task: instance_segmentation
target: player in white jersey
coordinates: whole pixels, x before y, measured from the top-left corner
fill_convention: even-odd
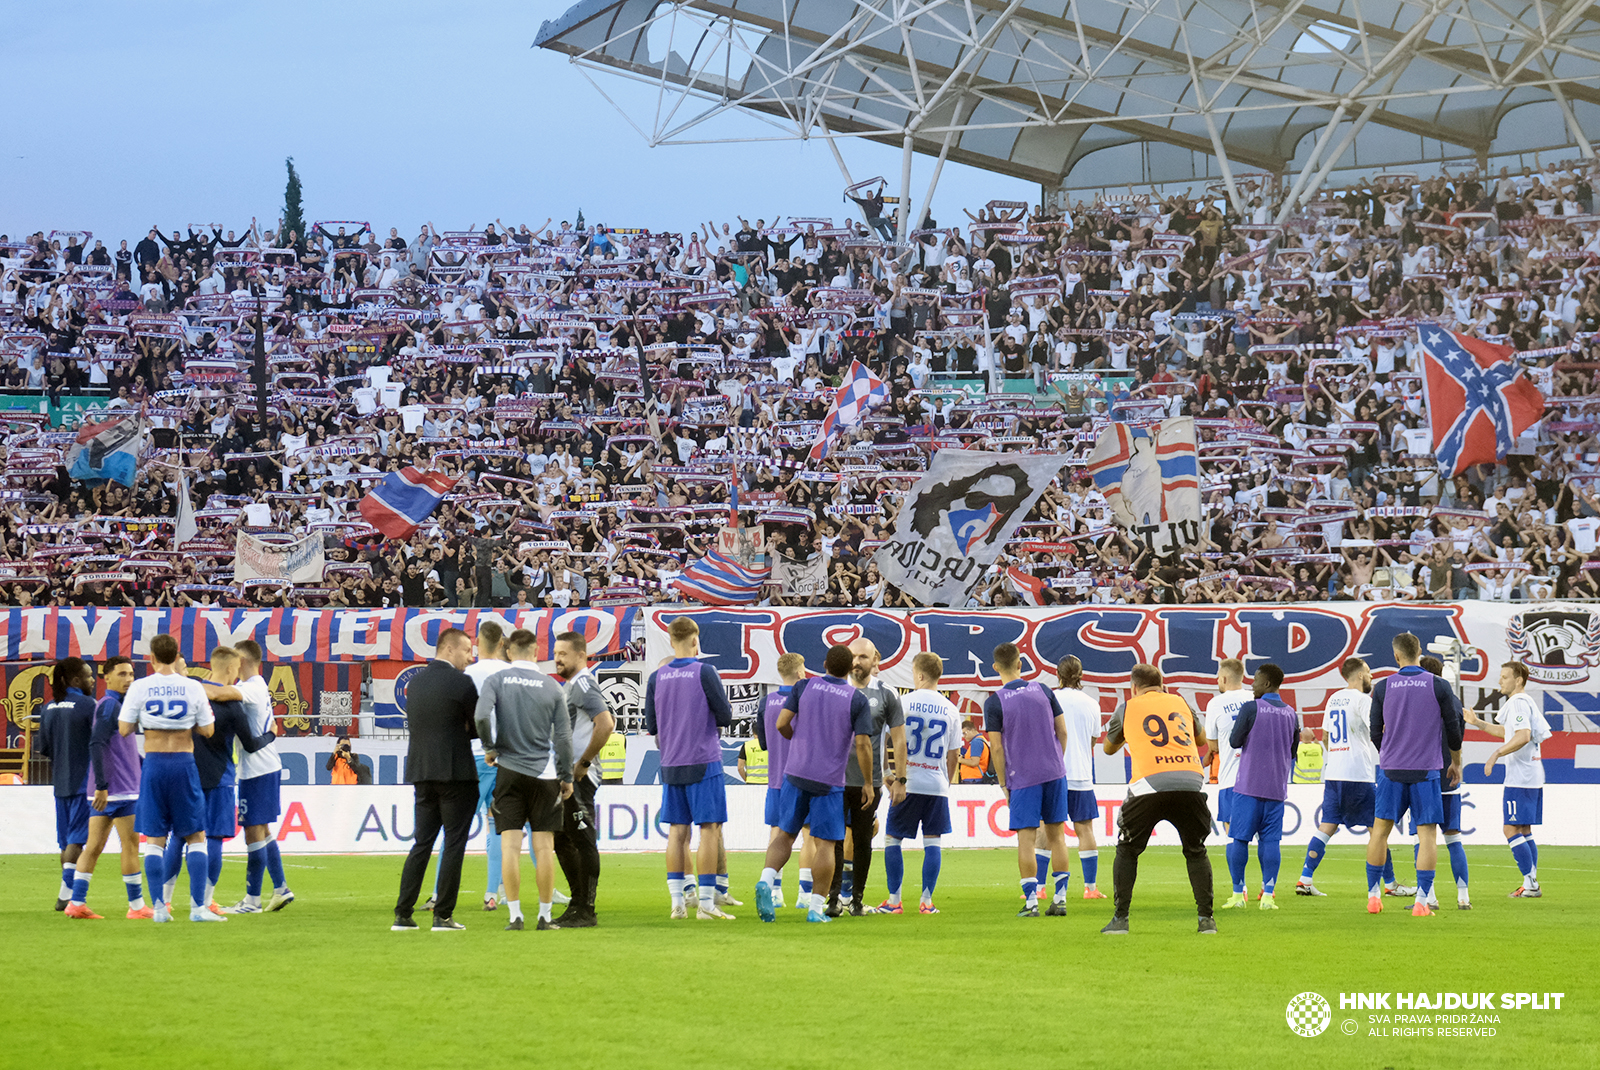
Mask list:
[[[1322,743],[1326,751],[1323,769],[1324,797],[1318,826],[1312,836],[1295,893],[1302,896],[1325,896],[1314,884],[1314,873],[1324,858],[1327,843],[1340,826],[1370,828],[1374,817],[1374,787],[1377,753],[1370,740],[1370,692],[1372,684],[1370,669],[1361,658],[1350,657],[1340,667],[1346,686],[1329,698],[1324,713]]]
[[[1217,682],[1219,694],[1209,700],[1206,708],[1204,729],[1206,736],[1219,751],[1217,781],[1219,790],[1215,817],[1225,833],[1229,830],[1232,800],[1239,764],[1239,753],[1229,742],[1233,726],[1243,705],[1253,699],[1252,692],[1243,689],[1244,667],[1239,659],[1226,659],[1219,663]]]
[[[128,737],[141,727],[145,734],[145,753],[135,825],[137,832],[146,838],[145,859],[152,895],[166,884],[166,868],[161,857],[169,833],[186,842],[191,894],[190,921],[226,921],[225,917],[205,909],[208,860],[205,848],[205,804],[193,751],[193,736],[210,737],[215,719],[205,691],[198,682],[181,675],[177,641],[165,632],[151,640],[152,674],[130,684],[118,716],[118,734]],[[162,904],[154,908],[154,922],[171,921],[170,905]]]
[[[1542,824],[1543,787],[1545,780],[1539,745],[1553,733],[1534,700],[1525,691],[1528,675],[1525,665],[1508,661],[1501,667],[1499,689],[1508,698],[1500,709],[1499,724],[1488,723],[1470,711],[1466,717],[1474,726],[1505,741],[1484,763],[1485,776],[1491,775],[1498,759],[1506,759],[1503,802],[1503,832],[1524,880],[1509,896],[1513,898],[1537,898],[1543,895],[1537,877],[1537,849],[1533,836],[1533,825]]]
[[[275,741],[254,753],[241,753],[238,768],[239,824],[243,826],[247,851],[246,894],[228,913],[255,913],[280,910],[295,900],[288,886],[276,837],[272,835],[270,824],[278,820],[281,811],[280,788],[283,765]],[[238,690],[252,731],[259,735],[273,730],[273,700],[262,672],[262,649],[251,639],[233,644],[240,657]],[[264,908],[261,899],[263,876],[272,878],[274,891]]]
[[[889,896],[878,908],[880,913],[903,914],[901,895],[904,873],[902,840],[922,833],[924,852],[919,913],[938,914],[933,899],[942,863],[942,836],[951,833],[948,790],[955,773],[960,746],[959,714],[953,705],[936,690],[944,666],[938,655],[926,652],[914,656],[912,666],[913,692],[901,699],[905,722],[906,786],[904,798],[890,806],[885,827],[885,865]]]
[[[1097,888],[1098,849],[1094,831],[1094,823],[1100,812],[1094,789],[1093,752],[1102,730],[1102,712],[1097,702],[1082,692],[1082,663],[1076,656],[1068,655],[1060,660],[1056,668],[1060,688],[1054,692],[1065,718],[1068,740],[1064,753],[1068,782],[1068,817],[1074,827],[1085,887],[1083,899],[1103,899],[1107,896]],[[1035,849],[1038,878],[1042,887],[1050,857],[1048,849]]]

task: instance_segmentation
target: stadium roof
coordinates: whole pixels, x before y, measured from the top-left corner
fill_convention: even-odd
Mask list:
[[[1093,188],[1130,182],[1179,183],[1249,171],[1300,173],[1305,192],[1335,167],[1369,172],[1454,161],[1521,163],[1518,153],[1593,154],[1582,130],[1600,135],[1600,7],[1585,0],[1318,0],[684,0],[584,0],[540,29],[535,45],[563,52],[584,68],[630,75],[658,91],[650,115],[625,115],[653,145],[732,139],[702,125],[735,109],[766,119],[775,138],[862,136],[972,165],[1054,187]]]

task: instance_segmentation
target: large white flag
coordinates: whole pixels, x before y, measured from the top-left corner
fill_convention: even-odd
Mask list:
[[[1193,547],[1199,542],[1201,509],[1195,427],[1192,417],[1177,417],[1148,428],[1114,422],[1103,431],[1085,467],[1107,499],[1116,521],[1158,555],[1171,555]]]
[[[942,449],[935,453],[927,473],[913,486],[898,515],[893,538],[874,555],[884,579],[924,605],[964,606],[1006,543],[1059,471],[1072,461],[1071,456],[988,452],[974,450]]]
[[[292,584],[318,582],[324,577],[325,555],[321,535],[315,533],[291,542],[273,542],[253,536],[241,530],[237,532],[234,571],[235,584],[250,579],[274,580]]]
[[[178,494],[179,498],[175,526],[174,548],[180,548],[186,543],[196,538],[199,533],[186,473],[179,473]]]

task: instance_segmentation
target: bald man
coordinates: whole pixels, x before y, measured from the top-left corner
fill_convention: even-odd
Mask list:
[[[866,886],[872,863],[872,845],[878,802],[884,794],[884,729],[889,729],[890,762],[895,774],[887,790],[893,804],[902,801],[906,791],[904,714],[897,691],[878,680],[879,651],[871,641],[861,637],[849,645],[853,661],[850,682],[867,696],[873,728],[870,738],[874,768],[864,771],[853,753],[847,762],[844,798],[848,826],[847,839],[835,846],[835,874],[827,913],[834,918],[845,912],[858,916],[877,911],[868,905]],[[864,789],[869,783],[874,789],[869,799]]]

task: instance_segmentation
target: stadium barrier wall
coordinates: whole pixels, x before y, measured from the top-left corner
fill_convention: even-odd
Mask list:
[[[284,786],[282,816],[276,835],[286,853],[397,853],[409,850],[413,826],[413,791],[406,786]],[[601,850],[612,852],[664,851],[666,836],[659,817],[661,789],[650,785],[602,786],[596,801]],[[54,804],[49,787],[17,787],[0,794],[5,816],[0,821],[0,854],[56,854]],[[1015,836],[1006,830],[1008,813],[1002,792],[995,786],[953,787],[951,794],[953,834],[944,838],[946,848],[992,848],[1013,846]],[[1600,785],[1553,785],[1545,788],[1544,822],[1536,836],[1545,845],[1600,846]],[[729,818],[724,830],[728,850],[763,851],[769,838],[763,819],[765,788],[737,785],[727,788]],[[1469,845],[1505,846],[1501,830],[1501,789],[1470,786],[1463,796],[1463,837]],[[1315,826],[1322,798],[1321,786],[1290,785],[1283,840],[1288,845],[1306,845]],[[1116,816],[1125,792],[1114,786],[1096,790],[1101,808],[1094,833],[1103,847],[1114,843]],[[485,843],[481,814],[474,822],[468,850],[483,851]],[[1163,824],[1151,839],[1156,846],[1176,845],[1176,834]],[[1341,830],[1334,844],[1364,843],[1364,836]],[[1220,848],[1226,841],[1215,827],[1209,843]],[[228,851],[243,851],[242,836],[228,842]],[[1208,789],[1214,808],[1215,786]]]

